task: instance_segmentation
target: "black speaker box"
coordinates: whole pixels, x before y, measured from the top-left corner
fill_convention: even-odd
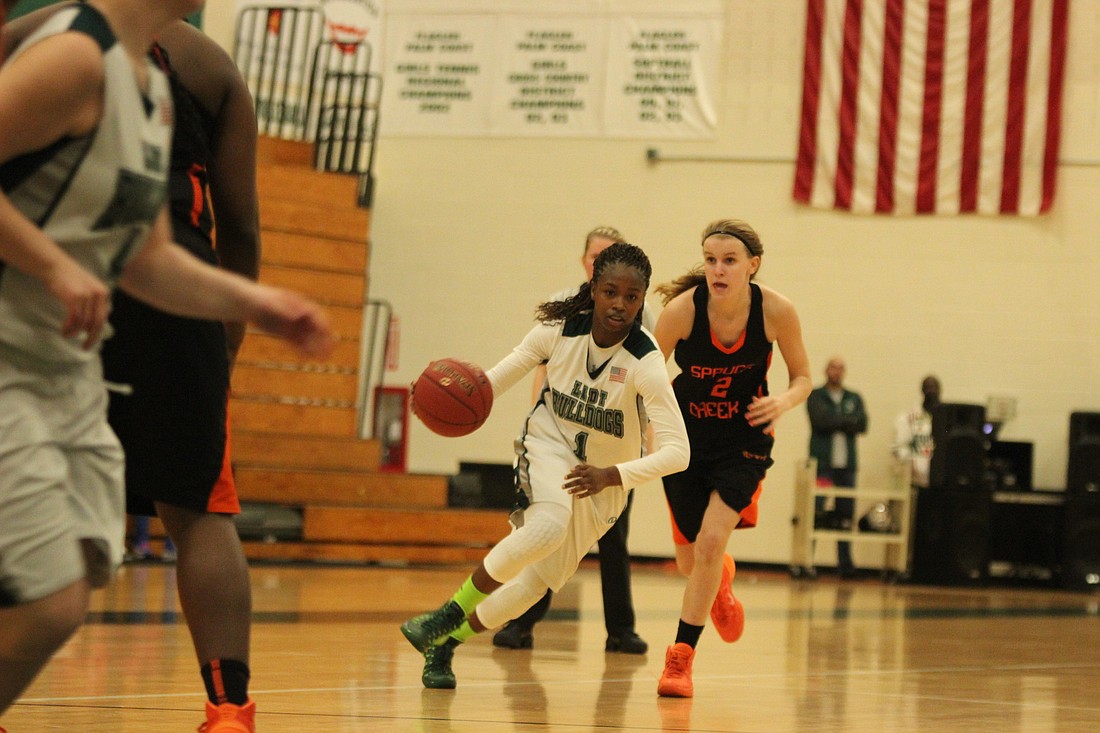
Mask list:
[[[990,554],[991,568],[996,572],[998,564],[1006,564],[1010,577],[1055,580],[1061,563],[1065,518],[1064,505],[1060,503],[1038,503],[1011,501],[998,501],[996,495],[992,504]]]
[[[964,585],[981,584],[988,579],[990,558],[992,493],[988,491],[970,489],[956,490],[931,487],[918,491],[911,568],[911,578],[914,582],[941,585]]]
[[[516,500],[515,471],[511,465],[503,464],[460,462],[460,473],[450,478],[448,489],[448,505],[452,507],[513,509]]]
[[[963,403],[941,403],[932,409],[933,429],[933,440],[937,442],[942,440],[953,434],[971,434],[982,435],[985,424],[985,409],[983,405]]]
[[[1100,496],[1100,413],[1086,412],[1073,412],[1070,417],[1069,444],[1066,489],[1070,495],[1091,495]]]
[[[1069,433],[1070,446],[1073,446],[1088,436],[1095,437],[1100,437],[1100,412],[1093,412],[1077,411],[1070,414]]]
[[[988,472],[992,474],[995,484],[994,489],[998,491],[1031,491],[1033,487],[1033,464],[1034,444],[1030,442],[994,441],[989,444],[987,451],[987,462]]]
[[[1100,495],[1067,495],[1065,509],[1061,569],[1061,580],[1063,587],[1073,589],[1100,589]]]
[[[932,410],[934,450],[931,457],[929,483],[931,487],[947,489],[980,489],[984,484],[986,455],[985,450],[986,437],[983,431],[985,424],[985,406],[960,403],[941,403]]]

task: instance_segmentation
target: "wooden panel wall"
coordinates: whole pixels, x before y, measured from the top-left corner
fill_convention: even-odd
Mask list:
[[[314,171],[309,145],[262,137],[258,149],[258,179],[263,248],[260,281],[299,291],[322,304],[340,340],[335,352],[322,363],[303,359],[290,345],[258,331],[248,331],[234,371],[230,409],[235,476],[242,501],[281,504],[303,511],[303,540],[292,542],[245,542],[246,552],[252,558],[467,563],[508,530],[504,513],[447,510],[447,477],[381,473],[379,444],[357,439],[357,402],[362,314],[367,292],[369,211],[357,207],[357,179],[352,176]]]

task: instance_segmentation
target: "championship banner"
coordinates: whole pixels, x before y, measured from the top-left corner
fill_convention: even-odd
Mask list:
[[[493,80],[491,76],[496,45],[494,16],[455,15],[398,15],[387,19],[387,55],[382,106],[383,133],[394,135],[484,135],[489,130]]]
[[[496,42],[499,46],[499,55],[494,67],[490,133],[497,135],[599,135],[602,130],[606,43],[605,24],[595,19],[571,19],[564,21],[552,18],[509,16],[497,25]]]
[[[721,50],[723,19],[721,2],[696,0],[658,7],[640,2],[593,3],[583,6],[547,1],[524,13],[507,4],[508,12],[488,12],[488,2],[449,11],[443,3],[431,3],[417,12],[390,12],[386,19],[386,60],[381,122],[383,134],[394,136],[578,136],[659,139],[712,139],[717,129],[718,68]]]
[[[606,133],[612,136],[658,138],[700,139],[712,137],[718,122],[717,104],[718,70],[722,39],[720,17],[698,18],[629,17],[615,19],[612,23],[606,94]]]

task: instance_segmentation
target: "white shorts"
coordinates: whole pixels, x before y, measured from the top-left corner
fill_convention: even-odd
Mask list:
[[[123,451],[106,421],[107,396],[97,358],[82,366],[47,374],[12,364],[7,353],[0,353],[0,606],[8,606],[40,599],[86,577],[93,586],[102,586],[122,559],[124,527]],[[95,551],[90,567],[86,564],[81,540],[90,540]]]
[[[577,498],[562,489],[566,475],[580,461],[562,443],[541,440],[528,435],[523,443],[517,442],[519,484],[531,504],[538,502],[551,502],[561,505],[570,511],[571,517],[565,541],[558,549],[532,566],[549,588],[556,592],[574,575],[581,560],[614,525],[626,507],[629,491],[620,486],[609,487],[592,497]],[[512,521],[515,526],[522,526],[522,510],[512,514]]]

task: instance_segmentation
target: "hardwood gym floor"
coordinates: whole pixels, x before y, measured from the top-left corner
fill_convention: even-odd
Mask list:
[[[726,646],[711,629],[705,631],[695,660],[695,699],[659,699],[655,693],[665,649],[675,632],[683,583],[667,564],[635,566],[634,589],[639,631],[652,647],[644,658],[605,653],[598,571],[588,561],[558,599],[551,617],[537,627],[534,651],[495,650],[487,634],[468,643],[456,654],[457,691],[423,690],[420,683],[421,658],[396,629],[405,618],[441,604],[471,568],[404,568],[254,565],[255,614],[252,688],[260,733],[411,731],[427,733],[496,733],[506,731],[675,731],[784,732],[1092,733],[1100,727],[1100,595],[1033,588],[946,588],[885,584],[874,578],[797,580],[775,570],[740,569],[734,587],[748,614],[744,638]],[[0,722],[11,733],[193,731],[202,719],[203,696],[188,633],[178,611],[172,565],[129,564],[109,589],[96,595],[90,620]]]

